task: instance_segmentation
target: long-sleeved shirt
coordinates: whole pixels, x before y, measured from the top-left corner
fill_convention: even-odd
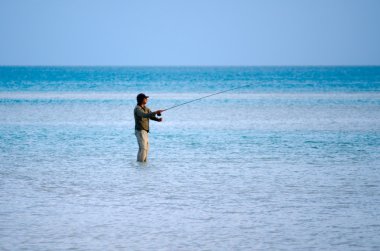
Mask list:
[[[160,119],[155,116],[156,114],[152,112],[151,111],[148,107],[145,106],[144,108],[137,104],[134,110],[135,126],[135,130],[144,130],[148,132],[149,132],[149,122],[150,118],[151,120],[160,121],[158,120]]]

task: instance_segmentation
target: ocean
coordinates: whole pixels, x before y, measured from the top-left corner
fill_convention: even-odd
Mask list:
[[[343,250],[380,250],[380,67],[140,67],[20,67],[2,66],[0,70],[0,250]],[[141,92],[150,96],[147,106],[154,110],[163,109],[217,92],[244,85],[248,86],[172,109],[163,113],[163,123],[151,122],[149,158],[146,164],[136,163],[137,143],[134,133],[133,111],[136,95]]]

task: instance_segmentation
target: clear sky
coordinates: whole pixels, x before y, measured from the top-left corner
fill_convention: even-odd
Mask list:
[[[380,0],[181,0],[0,0],[0,65],[174,65],[380,65]]]

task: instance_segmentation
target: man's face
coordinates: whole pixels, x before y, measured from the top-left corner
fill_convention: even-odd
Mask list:
[[[144,105],[147,104],[148,100],[149,99],[145,98],[144,97],[143,102]]]

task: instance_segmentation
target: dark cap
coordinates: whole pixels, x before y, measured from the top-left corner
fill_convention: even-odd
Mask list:
[[[138,94],[136,98],[138,103],[141,103],[145,98],[149,98],[149,96],[147,96],[143,93],[139,93],[141,94]]]

